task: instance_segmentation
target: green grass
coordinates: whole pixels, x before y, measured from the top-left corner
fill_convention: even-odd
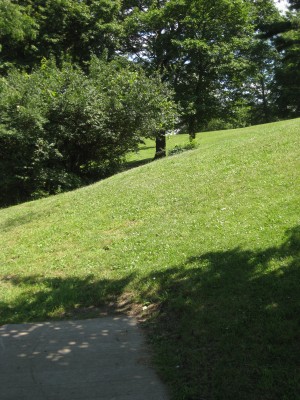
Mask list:
[[[128,169],[143,165],[152,161],[155,155],[155,141],[150,139],[145,139],[143,144],[139,147],[139,151],[130,153],[127,155],[126,160],[125,169]],[[167,154],[171,150],[178,146],[184,146],[190,143],[189,139],[189,135],[185,134],[181,134],[179,135],[168,135],[166,140]]]
[[[73,317],[77,310],[97,307],[122,297],[154,310],[145,323],[157,367],[171,389],[173,399],[180,400],[251,400],[294,400],[300,397],[299,346],[300,210],[299,147],[300,119],[236,130],[198,134],[198,149],[132,169],[89,187],[38,201],[0,210],[0,324]],[[144,153],[133,156],[132,161],[142,161],[153,156],[145,154],[152,149],[143,149]]]

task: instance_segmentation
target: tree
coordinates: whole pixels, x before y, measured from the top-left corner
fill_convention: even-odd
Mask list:
[[[121,28],[117,21],[121,0],[84,0],[80,1],[66,0],[1,0],[2,8],[5,6],[8,11],[2,15],[3,24],[7,26],[8,22],[13,19],[11,32],[7,35],[0,36],[0,43],[2,47],[1,55],[3,60],[17,66],[21,66],[29,70],[40,63],[43,58],[55,57],[57,63],[61,66],[63,61],[67,58],[71,61],[84,66],[90,59],[93,54],[100,56],[106,48],[111,58],[115,53],[119,32]],[[15,36],[20,32],[22,40],[14,41]],[[32,24],[34,28],[34,35],[28,31]]]
[[[248,76],[245,80],[244,91],[245,92],[244,97],[247,99],[247,103],[250,107],[249,112],[249,124],[253,125],[270,122],[276,118],[276,112],[275,103],[276,99],[275,92],[275,85],[274,81],[275,69],[279,59],[277,52],[273,45],[268,41],[262,41],[259,39],[254,39],[254,40],[249,53],[249,64],[251,68]]]
[[[300,116],[300,5],[299,1],[290,1],[290,6],[291,12],[287,14],[287,19],[285,28],[273,38],[278,51],[282,56],[281,65],[277,69],[275,78],[277,83],[278,91],[278,101],[277,101],[280,117],[285,118],[294,118]]]
[[[224,124],[231,123],[238,124],[240,116],[236,117],[238,109],[241,103],[248,103],[242,86],[250,73],[258,75],[258,69],[265,69],[260,61],[260,67],[253,68],[254,57],[249,65],[251,47],[254,43],[253,39],[260,14],[266,16],[276,10],[273,1],[218,0],[211,2],[200,0],[166,0],[155,1],[148,0],[140,1],[128,0],[123,4],[125,43],[125,49],[133,59],[142,64],[147,71],[159,71],[165,81],[171,82],[176,94],[176,100],[182,107],[181,123],[188,131],[193,138],[196,131],[206,128],[212,119],[224,120]]]
[[[240,88],[236,97],[239,103],[243,101],[244,105],[247,109],[247,115],[245,119],[245,124],[256,124],[269,122],[276,119],[275,99],[276,101],[274,76],[277,63],[278,65],[279,57],[274,44],[269,40],[261,40],[260,36],[261,32],[261,27],[267,23],[280,23],[282,18],[278,10],[273,1],[267,0],[253,2],[252,9],[252,17],[254,29],[253,35],[249,37],[247,46],[244,51],[244,73],[242,77],[241,85],[234,85]]]
[[[33,18],[28,15],[25,8],[23,6],[16,4],[9,0],[0,0],[0,74],[5,73],[10,66],[16,64],[18,65],[23,63],[24,53],[28,51],[28,47],[30,42],[35,40],[37,33],[37,25]]]
[[[278,109],[277,113],[280,118],[294,118],[300,116],[300,11],[300,4],[298,0],[289,2],[291,12],[287,13],[285,17],[280,21],[276,21],[273,23],[265,24],[262,28],[263,33],[261,38],[272,40],[277,50],[280,59],[276,66],[275,72],[276,92],[276,104]]]
[[[289,0],[290,5],[290,9],[293,10],[298,10],[296,11],[300,10],[300,0]]]
[[[13,71],[0,81],[0,205],[6,205],[71,189],[103,178],[117,171],[120,167],[126,153],[137,148],[143,137],[152,135],[170,125],[174,117],[175,106],[171,99],[171,92],[157,77],[147,78],[142,70],[133,68],[131,64],[124,60],[109,62],[92,58],[89,74],[84,73],[81,69],[65,63],[59,70],[53,61],[44,61],[41,67],[30,74]]]

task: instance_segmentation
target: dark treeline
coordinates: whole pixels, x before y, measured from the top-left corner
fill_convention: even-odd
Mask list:
[[[117,171],[128,151],[136,149],[143,137],[161,137],[162,132],[175,128],[190,134],[191,138],[199,131],[240,127],[300,116],[300,0],[289,0],[289,12],[281,16],[273,0],[48,0],[0,0],[0,137],[0,205],[4,206],[70,189],[100,179]]]

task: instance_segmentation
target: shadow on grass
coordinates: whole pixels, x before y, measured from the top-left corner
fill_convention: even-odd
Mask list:
[[[127,290],[127,285],[133,282],[141,298],[161,305],[145,324],[154,349],[155,361],[162,375],[173,391],[173,398],[179,400],[294,400],[300,398],[300,371],[299,367],[300,351],[300,287],[300,226],[287,231],[286,241],[279,246],[255,251],[237,248],[226,251],[210,252],[189,258],[183,265],[174,266],[162,271],[155,271],[141,280],[132,274],[121,280],[96,280],[91,276],[80,278],[7,277],[8,282],[24,290],[12,304],[0,303],[1,320],[7,322],[35,321],[44,319],[76,317],[76,311],[114,301]],[[144,287],[151,288],[148,292]]]
[[[139,151],[152,150],[152,148],[154,152],[155,150],[155,145],[149,146],[144,145],[146,146],[141,146],[139,149]]]
[[[16,286],[21,290],[21,294],[10,304],[0,302],[0,323],[12,323],[36,321],[42,321],[51,319],[72,318],[83,318],[92,317],[98,315],[103,306],[115,301],[123,292],[127,284],[133,279],[132,275],[120,280],[97,280],[91,275],[84,278],[74,277],[62,278],[56,277],[46,278],[39,276],[18,277],[10,276],[1,278],[3,282]]]
[[[6,219],[2,222],[0,222],[0,230],[6,232],[11,230],[20,226],[26,225],[26,224],[38,219],[42,216],[44,215],[44,213],[34,212],[28,212],[25,214],[17,217],[9,218]]]
[[[153,161],[153,157],[149,158],[140,160],[129,161],[124,163],[123,166],[123,171],[124,171],[139,167],[149,163]]]
[[[197,400],[245,399],[250,400],[276,400],[300,398],[300,292],[299,288],[300,276],[300,228],[296,227],[288,232],[287,240],[279,247],[274,247],[259,251],[245,251],[238,248],[222,252],[213,252],[189,258],[185,264],[172,268],[160,273],[155,272],[146,278],[156,282],[156,291],[162,301],[160,311],[148,324],[156,354],[156,361],[164,377],[174,391],[174,399]],[[155,297],[151,301],[158,301]]]

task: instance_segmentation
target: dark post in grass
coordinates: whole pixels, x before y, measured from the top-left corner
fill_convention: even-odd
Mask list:
[[[166,135],[164,130],[162,130],[158,132],[156,138],[156,151],[154,159],[158,159],[161,158],[166,157]]]

